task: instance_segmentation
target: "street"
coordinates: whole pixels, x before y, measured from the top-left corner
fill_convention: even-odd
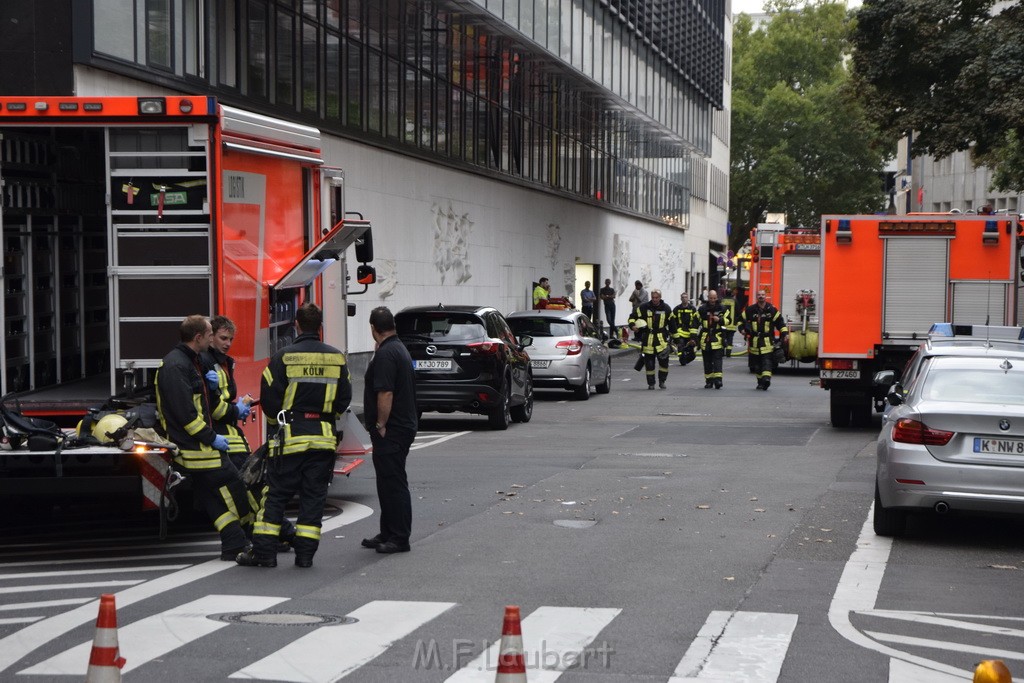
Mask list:
[[[296,569],[291,554],[281,554],[277,569],[242,568],[217,559],[217,534],[195,519],[174,525],[166,542],[158,541],[155,519],[99,522],[74,509],[45,512],[6,531],[0,558],[0,679],[81,680],[87,669],[100,593],[116,594],[119,643],[127,679],[158,681],[248,679],[283,681],[494,681],[504,605],[520,605],[528,681],[893,681],[968,681],[978,660],[1002,657],[1017,675],[1024,673],[1024,623],[1019,583],[1024,564],[1024,525],[1020,520],[946,517],[912,519],[907,537],[891,542],[873,535],[870,523],[878,417],[867,429],[835,430],[828,423],[828,401],[812,370],[781,369],[768,392],[756,391],[744,357],[725,360],[725,388],[705,391],[700,360],[682,369],[673,361],[666,391],[648,391],[629,354],[614,358],[612,393],[580,402],[562,391],[538,391],[532,422],[492,432],[483,416],[425,414],[408,464],[414,511],[412,553],[381,556],[358,543],[377,532],[377,501],[371,464],[333,482],[322,542],[311,570]]]

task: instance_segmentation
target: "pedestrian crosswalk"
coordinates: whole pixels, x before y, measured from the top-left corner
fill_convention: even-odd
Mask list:
[[[430,670],[448,683],[473,683],[494,680],[499,656],[500,641],[459,641],[444,647],[429,638],[430,623],[443,615],[458,617],[458,602],[373,600],[348,613],[342,623],[332,622],[305,632],[289,642],[274,642],[275,651],[251,654],[254,661],[230,674],[229,678],[302,683],[328,683],[348,677],[399,644],[414,655],[408,665],[418,670]],[[777,681],[797,622],[797,615],[741,612],[713,612],[671,675],[665,673],[667,683],[697,682],[770,683]],[[605,607],[540,606],[522,619],[524,658],[530,683],[554,683],[566,672],[616,673],[612,654],[624,644],[606,642],[602,635],[624,610]],[[223,629],[242,628],[227,620],[210,618],[225,613],[251,613],[273,609],[272,616],[283,613],[284,597],[241,595],[209,595],[119,627],[120,652],[129,659],[122,673],[137,671],[143,676],[147,663],[186,661],[200,640]],[[88,667],[91,642],[87,641],[15,672],[23,676],[84,676]]]

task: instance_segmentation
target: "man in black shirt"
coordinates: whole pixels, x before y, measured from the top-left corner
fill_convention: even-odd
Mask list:
[[[406,460],[418,427],[417,408],[415,400],[415,379],[411,356],[396,334],[394,315],[387,307],[377,307],[370,314],[371,333],[376,343],[376,351],[366,370],[364,388],[364,417],[373,448],[372,460],[376,474],[377,491],[380,503],[380,533],[372,538],[362,540],[362,547],[375,548],[378,553],[409,552],[412,514],[406,467]]]
[[[606,278],[604,287],[599,290],[599,297],[603,303],[605,315],[605,320],[609,327],[609,336],[612,338],[617,338],[615,320],[616,305],[615,301],[616,297],[616,292],[611,283],[611,279]]]

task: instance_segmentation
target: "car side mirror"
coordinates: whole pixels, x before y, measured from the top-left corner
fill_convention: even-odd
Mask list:
[[[891,370],[883,370],[875,373],[873,376],[873,385],[878,386],[891,387],[896,381],[895,371]]]
[[[904,397],[901,391],[897,389],[891,391],[887,394],[886,399],[889,404],[893,406],[898,406],[904,403]]]
[[[528,347],[532,345],[534,340],[532,336],[528,335],[521,335],[519,338],[520,347],[524,348]]]

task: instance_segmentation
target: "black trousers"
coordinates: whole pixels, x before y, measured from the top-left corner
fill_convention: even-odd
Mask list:
[[[702,350],[702,356],[704,368],[704,373],[706,381],[721,382],[723,378],[723,349],[716,349],[706,348]]]
[[[269,490],[269,486],[266,481],[260,481],[250,486],[245,486],[243,481],[253,520],[264,507]],[[243,453],[230,453],[229,459],[239,474],[242,470],[249,454]],[[282,518],[280,537],[284,539],[289,539],[295,535],[295,527],[288,518]],[[251,538],[251,522],[249,527],[243,527]]]
[[[658,366],[657,374],[658,382],[663,385],[666,381],[668,376],[669,362],[669,358],[668,354],[663,354],[665,357],[656,353],[650,354],[643,354],[647,383],[650,387],[655,385],[655,366]]]
[[[613,302],[604,301],[604,308],[606,321],[609,327],[609,333],[610,337],[615,338],[616,336],[616,330],[615,319],[616,307]]]
[[[267,474],[269,489],[266,495],[265,504],[257,519],[253,535],[253,548],[256,555],[264,556],[273,555],[281,535],[285,508],[295,494],[299,495],[299,509],[295,527],[295,537],[292,544],[297,556],[312,557],[318,548],[324,507],[336,457],[333,451],[317,450],[304,453],[275,456],[268,465]]]
[[[380,507],[380,536],[385,541],[391,541],[400,546],[409,544],[412,518],[411,498],[406,470],[406,461],[415,434],[398,433],[392,429],[383,437],[375,430],[371,430],[371,438],[373,449],[372,460],[376,474],[376,484]]]
[[[192,469],[184,470],[193,487],[196,506],[207,514],[220,534],[222,551],[240,549],[246,545],[247,535],[242,525],[243,520],[250,525],[252,519],[250,507],[245,488],[230,461],[224,461],[223,466],[213,469]]]

